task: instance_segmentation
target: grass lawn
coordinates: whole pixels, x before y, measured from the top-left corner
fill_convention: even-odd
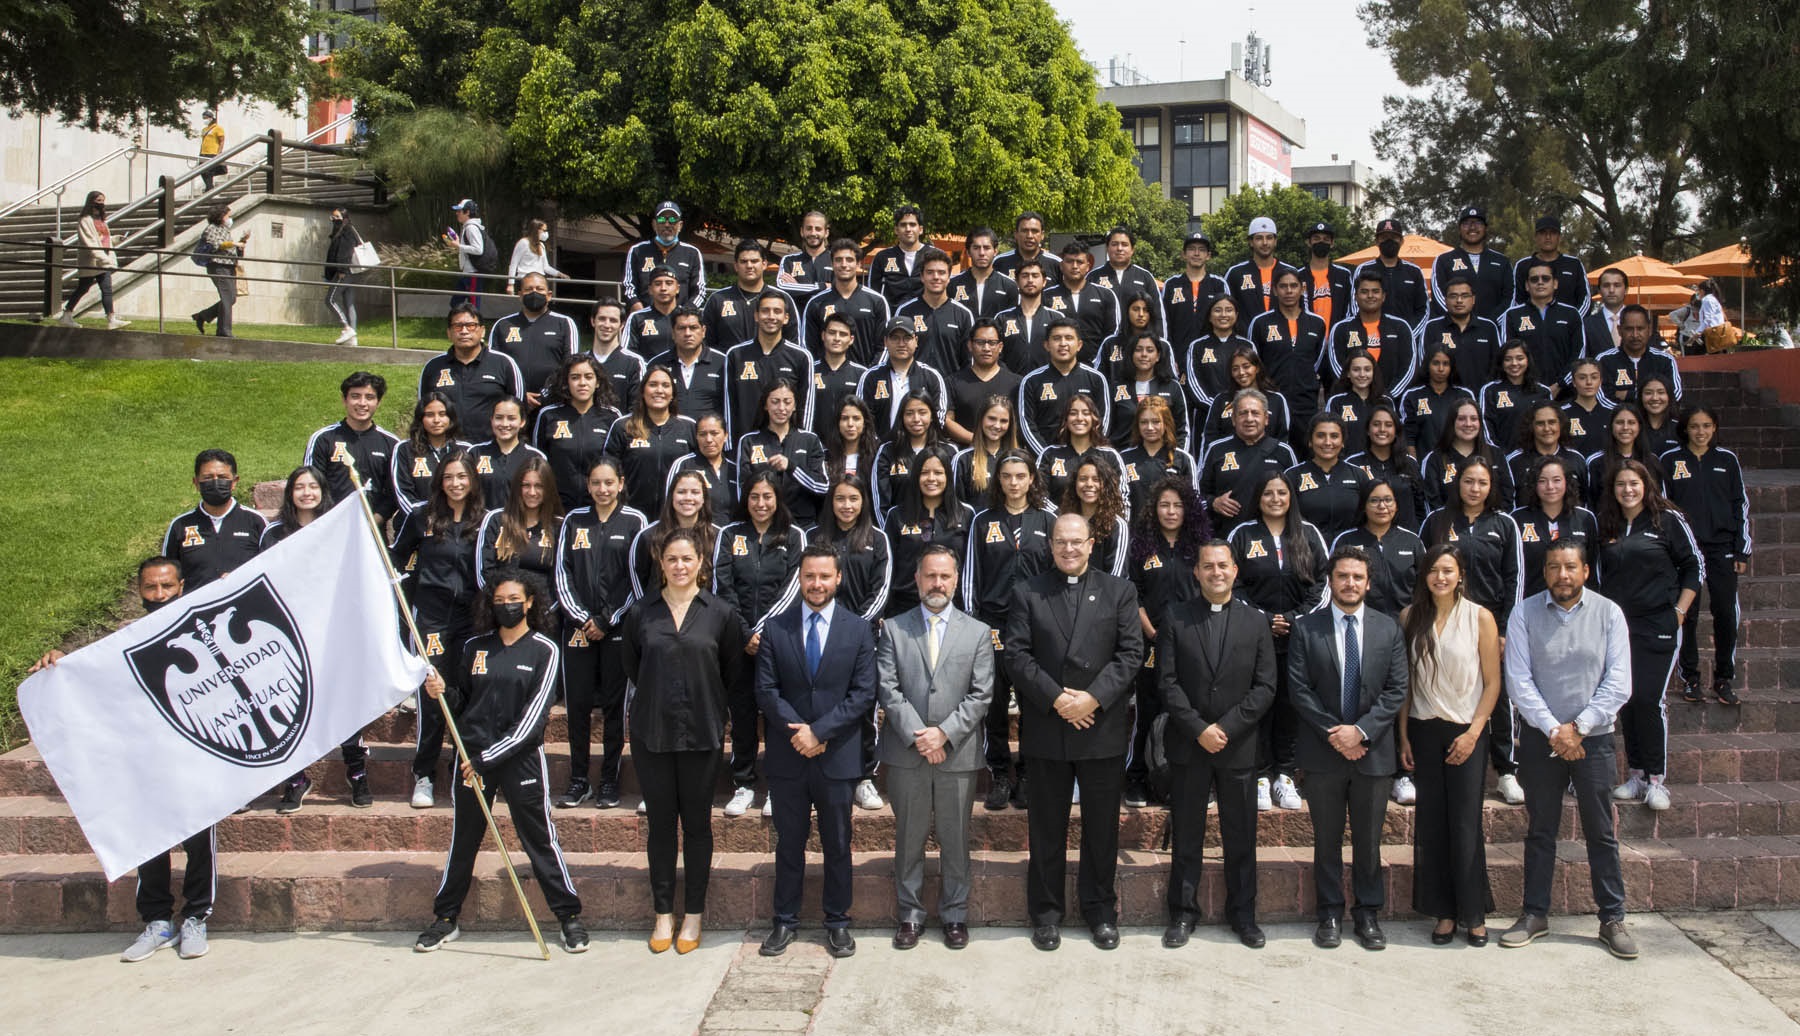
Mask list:
[[[237,322],[234,327],[235,336],[248,339],[316,343],[333,343],[342,330],[335,325],[256,324]],[[443,317],[402,317],[399,322],[398,348],[442,351],[448,346]],[[359,345],[374,347],[391,347],[395,345],[392,322],[386,318],[372,319],[359,322]],[[194,333],[191,321],[166,315],[164,327],[168,333]],[[132,331],[156,331],[155,317],[132,316]],[[82,327],[102,328],[106,325],[103,316],[77,320]]]
[[[193,456],[203,448],[222,447],[234,452],[240,465],[240,500],[247,503],[254,482],[284,477],[298,462],[310,433],[343,417],[337,385],[351,368],[341,364],[229,362],[0,359],[0,533],[0,556],[7,559],[8,578],[0,581],[0,751],[17,743],[23,732],[18,722],[16,688],[32,661],[73,632],[109,623],[139,560],[157,550],[168,521],[198,500],[191,483]],[[390,365],[369,368],[389,379],[390,391],[377,414],[378,424],[404,435],[416,393],[417,367]]]

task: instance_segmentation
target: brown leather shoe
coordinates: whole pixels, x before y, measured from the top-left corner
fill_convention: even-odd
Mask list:
[[[966,948],[969,942],[969,932],[966,923],[952,922],[943,925],[944,941],[946,946],[954,951]]]
[[[893,947],[898,950],[909,950],[917,946],[922,932],[922,925],[915,922],[900,922],[892,940]]]

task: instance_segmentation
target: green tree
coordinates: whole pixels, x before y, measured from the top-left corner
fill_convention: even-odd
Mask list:
[[[1227,197],[1222,206],[1202,219],[1202,226],[1217,248],[1217,259],[1212,267],[1221,270],[1248,257],[1248,225],[1254,218],[1268,216],[1277,225],[1277,257],[1298,265],[1307,262],[1306,229],[1316,222],[1330,223],[1336,232],[1334,255],[1342,255],[1365,248],[1372,240],[1371,229],[1359,216],[1341,204],[1316,197],[1301,187],[1266,188],[1247,187]]]
[[[706,221],[757,236],[790,235],[797,214],[813,207],[829,213],[837,230],[853,234],[887,228],[894,205],[920,203],[930,228],[958,232],[979,221],[1005,225],[1020,208],[1040,209],[1055,226],[1103,227],[1126,215],[1135,172],[1116,109],[1097,102],[1095,79],[1046,0],[956,0],[938,5],[869,0],[674,0],[654,5],[632,0],[393,0],[341,60],[365,111],[377,118],[418,105],[457,108],[506,127],[521,187],[572,214],[615,213],[644,222],[656,201],[673,196],[687,207],[690,224]]]
[[[1163,198],[1159,186],[1144,183],[1139,177],[1131,189],[1129,214],[1117,223],[1132,231],[1136,238],[1135,262],[1160,278],[1182,269],[1182,242],[1187,232],[1188,208],[1181,200]]]
[[[1659,256],[1686,230],[1694,153],[1692,138],[1680,117],[1693,84],[1678,68],[1685,42],[1669,16],[1671,6],[1689,0],[1599,0],[1554,4],[1523,0],[1371,0],[1360,7],[1372,44],[1387,51],[1399,80],[1416,94],[1386,98],[1386,120],[1373,136],[1378,155],[1393,164],[1395,175],[1377,184],[1377,197],[1419,228],[1447,227],[1457,207],[1482,203],[1500,246],[1526,250],[1537,215],[1560,214],[1569,241],[1590,243],[1590,258],[1608,259],[1638,248]]]
[[[46,116],[115,133],[142,116],[153,124],[180,129],[190,121],[186,108],[194,103],[253,98],[290,109],[326,85],[325,68],[309,60],[303,40],[332,21],[308,0],[136,0],[130,3],[102,3],[71,0],[0,0],[0,105],[12,112]]]

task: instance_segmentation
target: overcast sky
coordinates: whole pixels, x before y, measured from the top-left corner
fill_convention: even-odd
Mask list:
[[[1229,65],[1231,43],[1243,41],[1251,27],[1273,48],[1271,85],[1264,90],[1290,112],[1306,122],[1307,147],[1294,157],[1296,164],[1326,164],[1335,151],[1341,161],[1357,160],[1376,165],[1369,133],[1381,120],[1383,94],[1400,89],[1384,53],[1370,48],[1354,0],[1298,0],[1252,5],[1241,0],[1049,0],[1062,18],[1070,24],[1073,38],[1088,60],[1104,69],[1110,58],[1118,57],[1157,83],[1219,77]]]

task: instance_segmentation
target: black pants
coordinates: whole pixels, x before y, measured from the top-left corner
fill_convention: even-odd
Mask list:
[[[1218,768],[1210,755],[1202,753],[1193,762],[1173,767],[1170,806],[1173,850],[1167,898],[1170,920],[1197,921],[1201,914],[1201,877],[1209,794],[1218,792],[1220,840],[1224,852],[1223,869],[1226,884],[1225,921],[1236,928],[1254,923],[1257,892],[1256,867],[1257,814],[1256,809],[1256,778],[1253,768]]]
[[[368,753],[360,731],[342,743],[340,750],[347,778],[366,776],[366,762]],[[290,779],[290,783],[298,783],[304,775],[304,768],[294,774]]]
[[[801,777],[770,778],[770,792],[777,836],[775,889],[773,897],[774,923],[796,926],[803,899],[807,841],[810,837],[812,813],[817,812],[820,841],[824,858],[822,900],[826,928],[846,928],[851,924],[852,890],[851,847],[851,806],[854,781],[826,777],[819,765],[810,763]]]
[[[683,911],[688,914],[704,914],[714,848],[711,821],[715,782],[721,754],[716,750],[657,752],[634,746],[634,765],[646,806],[648,868],[655,913],[674,913],[678,835],[685,872]]]
[[[212,911],[216,890],[216,836],[214,828],[210,827],[181,842],[186,858],[184,871],[182,919],[195,918],[206,919]],[[141,920],[147,924],[157,921],[173,921],[175,915],[170,852],[164,851],[139,865],[136,904]]]
[[[622,642],[615,633],[593,644],[583,639],[581,647],[571,643],[572,635],[580,627],[566,618],[562,659],[570,754],[570,771],[572,779],[589,780],[591,762],[592,715],[596,708],[600,710],[602,719],[602,759],[598,779],[599,784],[619,782],[625,736],[624,709],[628,683],[622,662]]]
[[[1722,547],[1707,546],[1702,548],[1705,570],[1705,590],[1713,624],[1713,675],[1715,680],[1732,680],[1735,676],[1735,652],[1740,614],[1738,591],[1739,576],[1734,565],[1743,558]],[[1682,677],[1686,683],[1700,683],[1698,623],[1699,608],[1691,607],[1683,624],[1679,654]]]
[[[203,182],[205,191],[209,192],[213,189],[215,181],[225,167],[217,161],[217,156],[201,156],[202,166],[198,174]]]
[[[1022,772],[1022,768],[1014,759],[1011,747],[1010,707],[1015,698],[1014,690],[1006,674],[998,637],[1003,621],[996,621],[997,616],[984,616],[983,621],[988,623],[993,634],[996,650],[992,698],[985,719],[985,761],[991,775],[997,778],[1015,776]]]
[[[1523,913],[1543,917],[1549,913],[1565,789],[1573,785],[1582,832],[1586,845],[1592,892],[1601,922],[1621,920],[1625,914],[1625,894],[1610,794],[1616,775],[1616,759],[1612,733],[1594,734],[1583,739],[1585,758],[1571,763],[1551,755],[1548,740],[1540,731],[1522,723],[1520,736],[1521,762],[1519,775],[1525,794],[1529,819],[1524,848]]]
[[[871,781],[876,775],[878,767],[877,752],[880,730],[879,714],[875,706],[871,706],[870,711],[862,718],[860,734],[862,753],[862,779]]]
[[[1259,743],[1257,776],[1271,779],[1280,775],[1293,776],[1296,771],[1295,758],[1297,740],[1298,718],[1291,701],[1288,677],[1286,638],[1276,641],[1276,685],[1274,701],[1271,707],[1259,720],[1257,734]]]
[[[1022,763],[1031,788],[1028,811],[1028,836],[1027,907],[1032,925],[1061,924],[1066,913],[1067,840],[1074,783],[1078,780],[1082,791],[1082,818],[1076,891],[1083,919],[1091,928],[1101,923],[1117,923],[1118,911],[1115,881],[1118,860],[1119,824],[1125,760],[1118,756],[1095,759],[1057,760],[1026,756]]]
[[[741,788],[753,788],[757,780],[757,756],[759,745],[759,723],[761,715],[754,696],[754,659],[750,658],[742,667],[738,677],[728,689],[728,710],[730,718],[730,769],[734,786]]]
[[[1148,763],[1146,745],[1151,725],[1163,711],[1156,667],[1152,663],[1141,668],[1136,680],[1134,696],[1135,706],[1133,733],[1126,765],[1126,783],[1148,783]]]
[[[421,590],[415,597],[415,617],[421,636],[425,638],[427,662],[436,668],[448,686],[460,686],[462,646],[471,634],[471,603]],[[416,748],[412,771],[415,777],[436,777],[446,729],[441,707],[421,692],[416,713]]]
[[[236,264],[215,264],[209,263],[205,269],[218,294],[219,302],[192,315],[201,323],[217,321],[215,334],[220,337],[231,337],[233,332],[233,310],[236,298]]]
[[[1672,616],[1662,621],[1633,616],[1628,618],[1632,680],[1631,695],[1617,717],[1625,745],[1628,766],[1649,776],[1666,775],[1667,733],[1665,693],[1676,659],[1679,635]]]
[[[1408,733],[1415,760],[1414,874],[1412,907],[1419,913],[1436,919],[1451,918],[1464,927],[1481,927],[1493,905],[1486,866],[1483,815],[1487,734],[1482,734],[1469,758],[1459,765],[1449,765],[1444,758],[1452,742],[1466,731],[1466,725],[1435,718],[1408,720]]]
[[[1356,916],[1373,916],[1385,906],[1385,889],[1382,883],[1380,845],[1392,780],[1391,776],[1369,776],[1346,766],[1332,771],[1307,773],[1306,796],[1314,832],[1314,876],[1318,919],[1343,918],[1346,902],[1343,881],[1343,836],[1347,815],[1352,845],[1352,884]]]
[[[1486,739],[1489,758],[1498,775],[1516,774],[1518,768],[1514,746],[1515,736],[1514,713],[1503,680],[1499,695],[1491,717]]]
[[[547,771],[541,745],[522,749],[483,776],[483,793],[491,807],[497,793],[505,797],[511,822],[551,911],[559,920],[579,915],[582,905],[566,868],[551,817],[545,783]],[[454,783],[452,840],[447,866],[433,906],[435,916],[453,918],[459,916],[470,885],[475,858],[487,834],[486,822],[474,792],[458,776]]]
[[[92,286],[99,285],[103,311],[110,319],[114,314],[114,299],[112,275],[111,270],[103,270],[92,276],[79,276],[65,305],[65,310],[72,313],[76,305]]]

